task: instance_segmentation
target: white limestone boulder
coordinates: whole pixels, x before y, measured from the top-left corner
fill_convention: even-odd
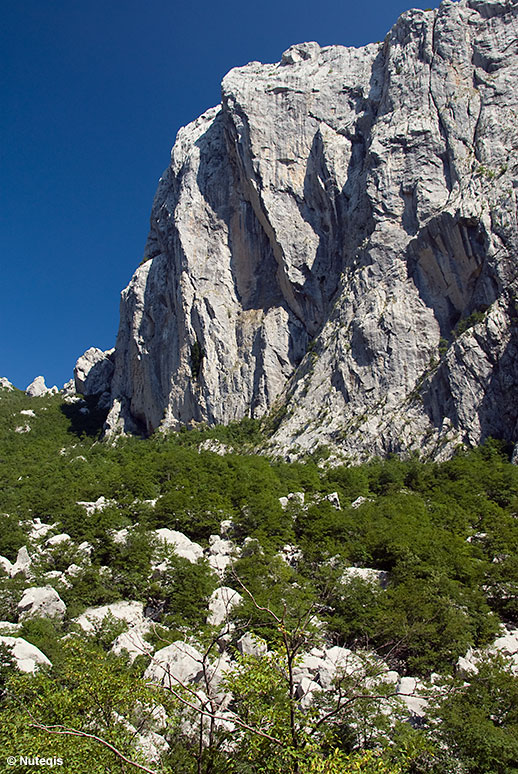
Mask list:
[[[102,494],[96,501],[78,501],[76,504],[85,508],[87,515],[89,516],[99,511],[100,512],[109,506],[114,504],[114,501],[106,499]]]
[[[229,620],[231,612],[243,599],[242,595],[230,587],[223,586],[215,590],[210,597],[208,607],[209,612],[207,618],[208,625],[219,626]]]
[[[387,585],[389,580],[389,573],[383,570],[379,570],[372,568],[349,567],[344,569],[342,576],[342,582],[346,583],[352,580],[359,579],[368,583],[374,586],[378,586],[384,589]]]
[[[249,632],[245,632],[237,642],[237,650],[243,655],[250,655],[258,658],[265,655],[268,649],[267,644],[263,639]]]
[[[57,526],[57,523],[49,524],[42,522],[40,518],[33,519],[31,528],[30,532],[30,536],[32,540],[38,540],[42,539],[53,529]]]
[[[0,643],[8,647],[16,663],[17,668],[22,672],[31,673],[35,672],[37,668],[45,666],[52,666],[51,661],[39,649],[22,638],[18,637],[0,636]]]
[[[5,573],[10,577],[11,573],[13,565],[10,560],[5,557],[1,556],[0,557],[0,568],[4,570]]]
[[[397,689],[397,694],[405,705],[411,717],[420,718],[424,717],[426,713],[426,709],[428,705],[428,701],[421,693],[424,687],[422,682],[418,678],[407,676],[401,677]]]
[[[312,703],[314,699],[314,694],[322,690],[318,684],[310,678],[304,675],[296,684],[295,693],[296,697],[299,699],[302,709],[307,709]]]
[[[22,546],[18,552],[16,560],[11,569],[10,573],[13,578],[19,575],[23,575],[29,579],[31,572],[32,559],[29,554],[26,546]]]
[[[152,655],[153,649],[149,642],[145,639],[145,635],[150,631],[150,626],[146,621],[142,624],[138,624],[119,635],[112,644],[111,650],[115,655],[119,655],[126,650],[131,663],[140,655]]]
[[[200,545],[192,541],[185,535],[178,531],[165,528],[161,528],[154,531],[154,533],[161,542],[173,547],[176,554],[187,559],[190,563],[195,563],[204,556],[203,548]]]
[[[150,664],[144,674],[144,679],[153,682],[172,687],[183,685],[197,681],[203,674],[203,654],[193,646],[182,641],[177,641],[155,652]]]
[[[46,540],[44,545],[49,548],[52,548],[59,545],[72,542],[70,536],[66,533],[61,533],[51,537]]]
[[[93,608],[89,608],[81,615],[73,620],[86,632],[91,632],[101,625],[103,620],[107,617],[111,617],[127,623],[129,627],[142,626],[146,622],[143,611],[144,606],[143,603],[136,601],[120,601]]]
[[[0,621],[0,634],[5,635],[11,635],[15,634],[22,628],[22,624],[18,623],[14,623],[6,621]]]
[[[25,590],[18,604],[19,618],[20,621],[30,618],[38,617],[63,619],[66,613],[66,606],[56,590],[51,586],[45,586],[43,587],[30,587]]]

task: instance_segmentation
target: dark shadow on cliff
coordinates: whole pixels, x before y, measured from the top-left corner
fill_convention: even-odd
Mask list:
[[[494,367],[485,394],[478,411],[478,415],[482,433],[481,442],[491,437],[515,444],[518,440],[517,429],[518,417],[518,319],[514,319],[511,324],[511,337],[509,342]]]
[[[344,184],[340,189],[326,159],[325,139],[319,127],[315,133],[306,168],[303,191],[303,198],[295,200],[301,216],[310,226],[319,239],[314,261],[299,293],[307,304],[307,317],[311,321],[312,335],[318,335],[327,321],[339,291],[342,272],[353,264],[360,266],[372,262],[368,252],[359,250],[360,245],[368,240],[375,227],[370,202],[366,192],[368,173],[367,163],[369,140],[379,107],[385,72],[385,54],[382,48],[373,61],[368,94],[364,93],[360,86],[343,86],[340,98],[346,100],[355,119],[343,132],[350,145],[350,155]],[[337,136],[342,135],[342,130],[337,130]]]
[[[63,403],[60,407],[61,412],[66,416],[69,421],[69,425],[68,432],[79,437],[87,436],[99,438],[102,433],[104,424],[108,414],[109,408],[99,408],[98,403],[99,395],[94,396],[88,396],[77,402],[73,403]]]
[[[480,438],[478,443],[483,443],[490,438],[501,440],[514,445],[518,439],[518,314],[515,319],[511,319],[511,339],[501,354],[495,354],[490,377],[486,386],[481,400],[475,409],[480,427]],[[424,382],[420,395],[423,407],[433,425],[440,430],[445,418],[449,419],[455,428],[463,432],[462,422],[459,416],[458,406],[451,389],[447,364],[444,360],[432,376]]]
[[[461,319],[467,317],[475,311],[484,311],[497,299],[500,289],[496,273],[488,258],[489,238],[481,222],[473,218],[455,217],[444,211],[426,224],[409,244],[407,250],[407,274],[414,283],[423,302],[432,309],[440,327],[441,335],[445,340],[451,340],[453,330]]]
[[[266,313],[273,308],[284,308],[289,314],[288,325],[290,344],[290,359],[296,367],[305,353],[308,337],[304,330],[306,324],[297,318],[279,283],[279,264],[275,254],[272,237],[268,235],[264,225],[260,220],[251,201],[245,174],[237,159],[227,150],[231,140],[222,110],[196,143],[200,151],[200,159],[197,181],[199,189],[209,208],[226,224],[228,231],[228,248],[230,256],[230,267],[236,296],[244,312],[257,310]]]

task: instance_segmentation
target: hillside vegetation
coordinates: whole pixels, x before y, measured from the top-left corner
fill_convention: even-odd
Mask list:
[[[84,401],[64,402],[62,395],[30,399],[17,390],[0,390],[0,554],[13,564],[24,545],[33,559],[30,571],[12,576],[1,570],[0,620],[17,627],[0,635],[20,637],[40,649],[53,664],[28,675],[17,672],[9,647],[3,647],[0,669],[2,755],[21,755],[37,749],[64,759],[63,770],[102,772],[128,772],[132,767],[93,737],[51,734],[47,726],[66,726],[104,739],[133,761],[160,772],[241,772],[463,772],[470,774],[518,772],[518,679],[509,660],[489,645],[518,626],[518,468],[509,462],[508,449],[494,440],[441,464],[415,458],[378,460],[358,467],[325,467],[325,448],[304,461],[289,464],[252,453],[264,441],[261,422],[249,420],[228,426],[143,438],[128,437],[111,444],[99,441],[103,416]],[[143,676],[151,661],[144,652],[134,659],[112,653],[112,643],[125,627],[112,618],[85,634],[73,620],[87,609],[124,600],[139,601],[154,624],[146,639],[155,649],[182,640],[213,656],[220,630],[206,618],[210,596],[222,585],[239,591],[243,599],[231,612],[226,648],[234,664],[223,684],[233,697],[230,709],[252,729],[213,729],[206,739],[199,714],[186,715],[186,696],[159,695]],[[300,701],[286,676],[308,650],[336,646],[364,658],[363,685],[335,682],[312,703]],[[222,523],[237,553],[219,575],[204,556],[193,562],[157,539],[156,529],[180,531],[207,552]],[[380,688],[376,664],[420,682],[428,703],[427,712],[410,718],[404,706],[388,713],[381,708],[388,687]],[[154,764],[138,742],[135,705],[165,707],[167,744]],[[19,603],[27,587],[54,587],[67,609],[63,617],[20,616]],[[236,640],[245,631],[263,639],[270,655],[236,655]],[[471,648],[479,654],[478,666],[467,675],[457,665]],[[324,708],[341,692],[350,697],[323,722]],[[34,524],[52,525],[42,538],[34,537]],[[103,497],[103,508],[87,509],[81,502],[93,503]],[[62,534],[69,538],[49,546],[49,536]],[[194,742],[185,725],[202,728]],[[372,575],[351,572],[351,568],[370,568]]]

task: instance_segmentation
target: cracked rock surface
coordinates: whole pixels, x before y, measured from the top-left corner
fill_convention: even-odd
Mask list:
[[[411,10],[402,15],[383,42],[358,49],[305,43],[290,47],[278,64],[253,63],[231,70],[222,82],[222,103],[180,130],[154,200],[145,259],[122,294],[120,328],[114,354],[108,432],[157,429],[193,422],[223,423],[272,411],[279,417],[271,448],[289,457],[328,443],[352,461],[377,454],[423,449],[436,458],[448,456],[459,442],[474,445],[490,435],[518,441],[518,333],[516,204],[518,128],[518,3],[501,0],[445,0],[436,11]]]

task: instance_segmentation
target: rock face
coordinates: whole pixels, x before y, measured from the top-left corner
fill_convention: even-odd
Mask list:
[[[47,388],[44,377],[42,376],[37,376],[28,386],[25,391],[29,397],[39,397],[50,394],[57,394],[58,389],[55,385],[51,388]]]
[[[274,411],[278,428],[272,439],[272,449],[293,456],[320,443],[335,445],[350,459],[422,448],[438,459],[449,454],[457,443],[475,444],[490,435],[518,441],[518,316],[516,190],[518,51],[518,4],[501,0],[445,0],[436,11],[411,10],[403,14],[383,42],[358,49],[305,43],[291,47],[277,64],[254,63],[232,70],[222,83],[222,103],[179,131],[168,168],[158,184],[144,260],[122,295],[120,328],[114,355],[108,432],[178,426],[192,421],[223,422]]]
[[[91,347],[77,360],[74,372],[75,392],[85,395],[99,395],[110,390],[110,385],[114,367],[112,361],[114,350],[103,351],[95,347]]]

